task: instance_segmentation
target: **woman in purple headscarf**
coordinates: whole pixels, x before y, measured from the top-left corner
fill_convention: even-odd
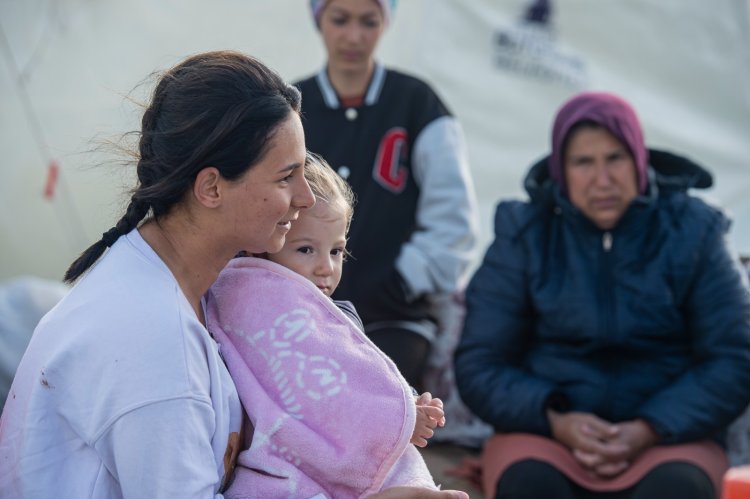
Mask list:
[[[482,458],[484,488],[488,497],[623,498],[712,498],[718,496],[727,460],[721,445],[726,428],[750,401],[750,300],[738,264],[724,239],[730,223],[721,211],[688,194],[688,188],[707,188],[712,182],[709,172],[682,156],[646,149],[637,115],[628,103],[613,94],[586,92],[571,98],[558,112],[552,130],[552,153],[532,167],[524,183],[531,200],[501,202],[497,209],[494,241],[467,289],[467,314],[463,336],[456,354],[456,377],[463,400],[498,432],[485,446]]]

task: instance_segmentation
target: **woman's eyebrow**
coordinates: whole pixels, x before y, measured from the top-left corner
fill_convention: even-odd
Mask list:
[[[284,173],[292,171],[297,169],[303,166],[303,163],[293,163],[280,168],[277,173]]]

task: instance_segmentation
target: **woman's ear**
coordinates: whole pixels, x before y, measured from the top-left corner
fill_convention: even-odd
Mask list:
[[[223,178],[217,168],[213,167],[205,167],[197,174],[193,186],[193,195],[200,204],[208,208],[217,208],[221,203]]]

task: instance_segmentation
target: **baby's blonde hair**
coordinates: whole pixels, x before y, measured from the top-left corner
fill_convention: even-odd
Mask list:
[[[321,156],[308,151],[306,156],[304,172],[305,177],[312,191],[316,198],[316,202],[325,202],[328,206],[333,206],[340,209],[346,221],[346,231],[347,235],[353,215],[354,199],[354,193],[346,181],[341,178]]]

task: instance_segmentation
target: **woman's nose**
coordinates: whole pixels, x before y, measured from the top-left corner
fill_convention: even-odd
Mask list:
[[[609,186],[612,182],[612,176],[609,168],[606,163],[600,163],[595,166],[594,171],[595,179],[595,183],[599,186]]]
[[[302,182],[299,182],[296,191],[293,196],[292,203],[296,208],[303,209],[312,207],[315,203],[315,197],[307,181],[302,176]]]
[[[362,30],[356,23],[350,23],[346,28],[344,34],[345,38],[347,42],[354,43],[358,42],[361,36]]]

